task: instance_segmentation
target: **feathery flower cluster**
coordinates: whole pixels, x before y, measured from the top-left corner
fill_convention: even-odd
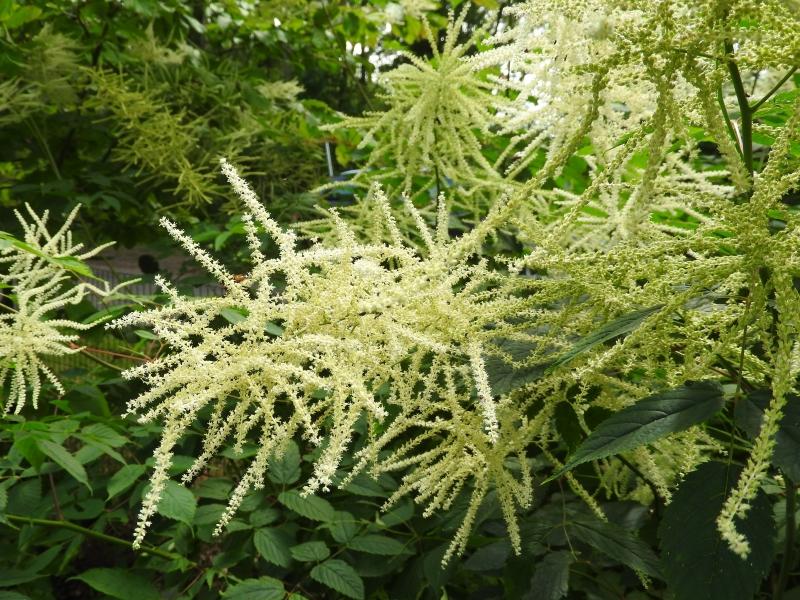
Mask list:
[[[464,57],[481,33],[477,32],[466,42],[457,44],[467,10],[462,10],[458,17],[451,16],[445,34],[442,50],[427,21],[423,18],[425,32],[434,56],[429,62],[407,52],[399,53],[408,61],[382,76],[381,83],[386,91],[383,97],[387,104],[385,111],[367,112],[363,117],[348,117],[327,129],[356,128],[366,130],[359,147],[373,145],[365,170],[381,166],[378,177],[384,182],[393,178],[402,179],[402,192],[411,191],[413,176],[426,176],[431,184],[446,180],[469,186],[493,184],[502,187],[503,181],[481,151],[482,145],[478,132],[486,132],[497,123],[493,108],[498,101],[491,93],[495,85],[476,73]]]
[[[745,379],[771,388],[773,396],[746,466],[717,523],[722,536],[736,553],[747,556],[748,542],[736,529],[735,520],[744,517],[767,471],[787,394],[796,391],[800,295],[792,284],[798,274],[797,217],[781,200],[799,185],[798,160],[791,148],[799,139],[800,103],[787,108],[789,119],[781,128],[758,122],[759,94],[772,94],[785,83],[800,61],[798,38],[789,31],[800,26],[800,15],[784,2],[739,0],[725,3],[569,0],[552,2],[530,0],[514,10],[519,22],[493,39],[498,47],[471,59],[476,69],[508,62],[509,71],[521,74],[504,85],[519,94],[516,108],[509,110],[509,133],[518,132],[516,160],[508,175],[520,173],[541,146],[547,149],[550,168],[557,171],[577,148],[574,141],[587,135],[592,143],[593,181],[579,196],[561,192],[568,210],[546,228],[540,214],[514,215],[521,231],[535,249],[519,265],[563,279],[573,298],[580,294],[584,301],[541,319],[538,326],[557,325],[579,337],[599,315],[620,314],[637,307],[666,305],[625,340],[586,355],[573,373],[582,386],[628,389],[621,402],[641,397],[627,375],[633,370],[669,385],[712,376],[719,358],[736,365],[742,356]],[[695,172],[685,162],[686,149],[691,159],[699,130],[713,139],[727,170]],[[774,140],[761,173],[754,167],[750,127]],[[657,224],[651,214],[676,209],[694,221],[687,230]],[[712,450],[714,445],[697,438],[694,447]],[[643,456],[639,468],[653,475]],[[542,184],[537,176],[522,191]],[[511,201],[525,210],[521,194]],[[780,215],[776,230],[768,215]],[[731,98],[741,114],[735,121]],[[719,185],[723,176],[735,185]]]
[[[24,231],[23,244],[16,244],[9,240],[0,240],[0,264],[8,267],[0,275],[0,294],[11,303],[1,305],[0,320],[0,389],[10,377],[10,396],[2,402],[5,413],[19,413],[29,399],[36,408],[41,391],[42,375],[62,394],[64,389],[50,368],[44,362],[43,357],[68,355],[81,350],[70,345],[78,340],[78,334],[63,331],[84,331],[94,326],[65,319],[50,318],[54,312],[69,304],[77,304],[90,292],[102,295],[113,293],[114,289],[100,288],[83,281],[76,285],[67,269],[71,265],[95,255],[111,244],[106,244],[83,253],[83,244],[73,242],[70,227],[80,207],[75,208],[56,232],[51,234],[47,230],[48,213],[39,216],[26,204],[29,221],[17,211],[14,212]]]
[[[207,421],[202,453],[182,479],[191,481],[229,438],[240,449],[250,433],[258,438],[258,451],[240,481],[216,530],[221,531],[249,489],[262,487],[268,463],[295,434],[322,448],[305,493],[336,486],[341,459],[352,444],[357,421],[384,422],[386,432],[366,451],[361,469],[380,461],[379,471],[411,467],[400,493],[413,492],[432,509],[449,505],[471,477],[481,481],[472,510],[473,516],[493,476],[504,494],[506,511],[513,519],[512,498],[524,504],[530,496],[530,483],[522,460],[522,483],[516,483],[503,464],[510,442],[519,452],[523,445],[510,425],[490,389],[482,355],[484,344],[500,333],[522,328],[506,320],[526,311],[525,280],[492,273],[479,255],[485,234],[497,224],[491,214],[478,229],[451,241],[444,226],[431,231],[409,200],[407,205],[426,247],[422,254],[404,244],[385,196],[378,190],[372,191],[392,243],[362,245],[335,212],[331,214],[340,237],[337,247],[312,246],[301,250],[293,233],[280,229],[231,165],[224,161],[221,168],[248,211],[244,218],[254,268],[242,282],[166,219],[161,223],[227,290],[225,297],[197,299],[182,298],[163,279],[158,282],[172,301],[165,307],[126,315],[110,325],[116,328],[148,326],[176,352],[128,370],[125,377],[142,379],[150,388],[127,406],[142,421],[162,420],[165,425],[149,490],[144,499],[134,540],[140,545],[165,485],[175,443],[196,418]],[[425,432],[398,447],[389,458],[378,458],[377,451],[411,428]],[[258,228],[267,232],[279,248],[279,258],[267,259],[263,253]],[[382,400],[376,391],[388,384],[389,394]],[[400,414],[389,420],[391,406]],[[408,457],[412,448],[426,451]]]
[[[194,478],[228,439],[241,449],[249,437],[258,437],[258,449],[217,528],[221,531],[249,489],[262,487],[268,463],[295,434],[322,448],[305,492],[346,484],[356,473],[402,472],[401,485],[388,504],[409,493],[430,512],[450,508],[462,492],[471,498],[466,515],[444,559],[463,551],[479,505],[489,492],[497,493],[515,549],[521,545],[514,512],[532,499],[527,450],[536,444],[556,468],[554,407],[567,402],[586,432],[584,414],[591,405],[618,411],[659,390],[718,375],[719,362],[741,366],[747,382],[771,388],[773,397],[739,483],[726,502],[717,525],[724,540],[741,556],[748,554],[748,542],[736,529],[766,474],[781,414],[800,372],[800,296],[793,283],[800,273],[798,212],[787,210],[781,199],[800,185],[795,145],[800,137],[800,100],[783,127],[754,123],[772,142],[760,173],[729,106],[731,95],[743,103],[741,73],[751,70],[777,90],[786,69],[800,60],[799,15],[778,0],[716,2],[623,0],[530,0],[514,10],[518,23],[494,37],[495,49],[466,58],[468,44],[456,45],[464,14],[449,23],[443,51],[430,36],[435,58],[429,63],[415,58],[387,75],[388,110],[339,124],[368,130],[363,144],[375,145],[362,179],[399,178],[409,191],[416,175],[445,180],[486,192],[494,205],[470,233],[451,241],[447,228],[448,212],[440,195],[436,232],[430,231],[421,212],[408,201],[406,223],[413,225],[420,249],[409,246],[384,194],[375,190],[355,211],[378,207],[367,243],[333,210],[328,218],[336,242],[306,247],[275,223],[229,164],[222,169],[249,212],[244,216],[254,267],[242,283],[170,222],[163,225],[228,290],[225,298],[183,299],[161,280],[171,305],[122,318],[114,326],[150,326],[176,353],[127,371],[150,386],[127,409],[145,421],[161,419],[166,425],[135,537],[140,544],[167,480],[175,443],[196,419],[207,420],[203,451],[183,480]],[[697,426],[625,455],[666,499],[682,476],[721,449],[718,443]],[[489,360],[536,372],[609,320],[651,306],[639,325],[616,343],[586,348],[566,366],[540,370],[537,381],[499,395],[492,389]],[[480,255],[485,238],[501,230],[516,232],[531,251],[510,264],[512,275],[494,270]],[[643,498],[653,493],[612,458],[595,464],[602,489],[621,496]],[[591,182],[581,193],[546,188],[587,140]],[[698,137],[713,139],[725,169],[698,171],[694,167]],[[482,137],[499,132],[515,137],[493,164],[482,155]],[[372,425],[348,475],[339,468],[362,419]],[[279,258],[265,258],[258,229],[266,230],[279,249]],[[568,485],[601,516],[596,500],[567,474]],[[652,218],[655,213],[679,213],[691,227],[684,228]],[[482,69],[505,65],[508,79],[485,79]],[[546,154],[544,165],[522,182],[540,149]],[[501,85],[512,92],[509,103],[491,87]],[[740,25],[757,14],[759,29]],[[769,215],[779,215],[783,227],[773,228]]]

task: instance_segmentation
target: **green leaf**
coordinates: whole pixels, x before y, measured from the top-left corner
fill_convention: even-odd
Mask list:
[[[661,309],[665,305],[661,304],[626,314],[608,323],[579,341],[568,351],[555,360],[548,368],[553,369],[569,362],[579,355],[603,343],[633,331],[647,318]]]
[[[194,524],[199,526],[216,525],[224,513],[226,507],[222,504],[206,504],[197,507],[193,521]]]
[[[74,272],[76,274],[83,276],[97,279],[93,274],[90,267],[79,259],[70,256],[64,257],[57,257],[51,256],[6,232],[0,231],[0,240],[5,241],[20,250],[34,255],[62,269]]]
[[[357,600],[363,600],[364,596],[364,587],[362,579],[352,567],[343,561],[336,559],[330,559],[325,562],[315,566],[310,573],[312,579],[350,598]]]
[[[44,454],[69,473],[75,479],[84,485],[91,491],[91,487],[89,483],[87,474],[83,466],[79,461],[62,446],[47,439],[37,439],[37,446]]]
[[[303,496],[296,490],[290,490],[282,493],[278,496],[279,501],[285,506],[294,512],[302,516],[315,521],[330,522],[334,517],[334,510],[332,506],[328,501],[313,495]]]
[[[0,600],[31,600],[29,596],[25,596],[17,592],[7,591],[0,591]]]
[[[715,382],[702,381],[687,384],[671,390],[650,396],[616,413],[599,425],[578,448],[562,469],[553,474],[547,481],[552,480],[580,464],[614,455],[654,441],[672,433],[683,430],[706,420],[720,410],[723,405],[722,387]]]
[[[37,441],[39,440],[35,434],[28,432],[20,432],[15,435],[12,451],[17,453],[28,461],[33,468],[38,471],[44,461],[45,457],[44,453],[39,447]]]
[[[393,526],[407,521],[413,517],[414,513],[414,507],[413,502],[406,500],[397,503],[393,509],[386,513],[379,516],[379,522],[387,527],[393,527]]]
[[[278,337],[284,334],[284,329],[280,326],[272,322],[268,321],[265,326],[265,331],[271,335]]]
[[[297,445],[294,441],[290,440],[287,444],[283,455],[278,459],[271,459],[267,473],[269,479],[274,483],[282,485],[288,485],[296,482],[300,477],[301,473],[300,464],[301,462],[299,449]]]
[[[49,576],[46,573],[38,573],[27,570],[7,569],[0,569],[0,587],[7,587],[16,586]]]
[[[194,493],[199,497],[204,498],[209,498],[219,500],[228,500],[232,486],[232,481],[226,478],[208,478],[198,483],[194,489]]]
[[[536,565],[529,592],[525,597],[526,600],[559,600],[567,595],[569,580],[569,569],[574,560],[572,553],[567,551],[548,552]]]
[[[174,481],[167,481],[158,506],[158,513],[166,517],[191,525],[197,506],[196,499],[190,490]]]
[[[20,585],[49,575],[45,573],[41,573],[53,560],[58,554],[62,552],[62,544],[58,544],[39,554],[32,559],[27,561],[25,570],[11,569],[0,569],[0,587],[10,587]]]
[[[278,580],[271,577],[264,576],[257,579],[246,579],[227,589],[222,595],[225,599],[242,600],[283,600],[285,596],[285,591],[282,583]]]
[[[133,485],[145,472],[145,466],[138,464],[130,464],[122,467],[111,477],[107,485],[107,491],[108,495],[107,500],[112,498],[123,492]]]
[[[526,384],[540,379],[546,372],[550,365],[546,364],[541,364],[519,368],[514,367],[507,359],[497,355],[490,354],[484,357],[485,368],[488,375],[491,389],[496,396],[504,395]],[[515,361],[524,361],[535,347],[529,343],[506,339],[494,342],[498,349],[509,355]]]
[[[354,538],[346,544],[350,549],[371,554],[389,556],[393,556],[401,554],[405,551],[405,545],[399,541],[386,536],[374,534],[366,534]]]
[[[571,519],[568,526],[569,535],[573,536],[622,564],[651,576],[659,578],[663,578],[658,558],[653,552],[650,547],[630,532],[615,524],[587,516],[578,515]]]
[[[667,582],[675,600],[752,600],[772,562],[775,530],[770,503],[760,490],[745,519],[737,521],[737,528],[749,541],[751,552],[747,560],[743,560],[732,552],[721,538],[716,525],[716,520],[731,489],[735,487],[740,468],[709,461],[687,476],[678,489],[667,507],[658,532],[661,541],[662,561]]]
[[[790,395],[784,408],[778,431],[775,437],[776,443],[771,461],[795,482],[800,482],[800,399],[795,395]],[[736,424],[744,430],[751,439],[755,439],[760,430],[764,412],[773,396],[769,390],[757,390],[736,403],[735,416]]]
[[[77,576],[72,578],[80,580],[99,592],[108,596],[122,600],[160,600],[161,596],[158,590],[152,582],[144,576],[136,574],[129,569],[115,568],[95,568],[84,572]]]
[[[294,546],[290,548],[291,556],[296,560],[302,562],[318,562],[324,560],[330,556],[330,551],[325,543],[321,541],[312,541]]]
[[[247,318],[247,314],[245,309],[237,308],[224,308],[220,310],[220,315],[231,324],[235,324],[245,320]]]
[[[383,489],[377,481],[365,473],[359,473],[344,489],[344,491],[351,494],[369,497],[387,497],[391,494]]]
[[[478,548],[463,564],[465,569],[475,571],[488,571],[502,569],[506,563],[511,553],[511,544],[506,540],[502,540]]]
[[[341,544],[346,544],[356,536],[359,530],[359,524],[355,516],[348,512],[344,511],[335,511],[333,518],[326,524],[334,540]]]
[[[39,7],[31,6],[19,6],[9,17],[5,19],[5,24],[8,29],[14,29],[28,22],[38,19],[42,13],[41,9]]]
[[[158,340],[159,336],[149,331],[140,329],[133,330],[137,336],[143,339],[152,340]]]
[[[254,533],[253,542],[259,555],[272,564],[286,568],[291,564],[291,553],[290,551],[291,539],[288,533],[282,529],[274,528],[260,528]]]
[[[82,440],[87,442],[92,441],[96,441],[113,448],[119,447],[124,445],[129,441],[106,424],[98,423],[83,428],[81,432],[77,437]]]
[[[259,509],[252,512],[249,517],[250,524],[254,527],[262,527],[276,521],[281,515],[280,511],[270,507]]]

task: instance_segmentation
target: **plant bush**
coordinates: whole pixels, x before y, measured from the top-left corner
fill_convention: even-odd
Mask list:
[[[297,3],[312,19],[286,26],[302,45],[327,31],[361,67],[360,99],[335,106],[364,116],[337,116],[321,104],[270,107],[279,122],[295,108],[313,122],[309,137],[328,135],[340,165],[356,167],[352,180],[328,181],[298,171],[293,186],[267,194],[257,175],[267,164],[248,110],[249,85],[270,102],[296,94],[295,83],[241,81],[215,53],[184,63],[214,43],[235,53],[262,42],[271,9],[255,5],[157,7],[127,57],[103,63],[105,40],[87,67],[58,17],[31,33],[43,10],[7,3],[0,14],[7,30],[30,27],[12,46],[29,57],[24,75],[7,83],[10,132],[23,125],[46,142],[40,123],[97,110],[112,146],[108,156],[158,192],[148,221],[162,212],[161,225],[224,291],[220,297],[197,298],[156,275],[159,295],[139,298],[95,288],[82,246],[71,241],[72,214],[54,236],[34,205],[20,221],[23,233],[0,236],[3,305],[0,356],[6,415],[0,434],[7,456],[0,464],[0,562],[8,598],[106,595],[114,597],[351,598],[790,598],[800,590],[797,569],[798,396],[800,309],[797,194],[800,162],[800,6],[778,0],[713,2],[527,1],[512,6],[394,2],[362,6]],[[59,160],[47,149],[48,159],[5,168],[21,181],[48,168],[58,176]],[[217,215],[211,206],[236,212],[224,233],[208,224],[196,241],[186,230]],[[79,352],[86,362],[55,377],[47,358]],[[352,42],[369,35],[377,68],[374,81]],[[216,252],[237,240],[247,250],[218,258],[201,244],[213,238]],[[314,185],[318,196],[302,210],[287,200]],[[118,7],[87,4],[72,9],[97,16]],[[227,185],[211,172],[220,153]],[[181,84],[197,81],[208,87],[188,93]]]

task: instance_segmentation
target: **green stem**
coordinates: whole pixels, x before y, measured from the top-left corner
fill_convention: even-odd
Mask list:
[[[26,121],[27,125],[38,141],[47,156],[54,174],[59,181],[63,180],[57,163],[53,155],[46,139],[37,125],[34,118],[32,118]]]
[[[65,529],[111,543],[127,547],[132,549],[134,545],[130,541],[80,526],[72,522],[64,520],[54,520],[42,519],[18,515],[6,514],[5,518],[9,521],[32,525]],[[181,555],[174,554],[149,545],[142,548],[142,553],[161,557],[170,560],[176,560],[183,559]]]
[[[80,353],[88,359],[99,364],[104,367],[121,372],[125,369],[118,366],[103,360],[82,348]]]
[[[794,549],[797,525],[795,517],[796,509],[796,486],[794,482],[784,474],[786,494],[786,503],[785,514],[786,524],[785,543],[779,579],[774,597],[775,600],[781,600],[783,596],[794,561]]]
[[[739,141],[741,147],[744,164],[751,178],[754,176],[753,157],[752,128],[752,112],[737,64],[733,59],[733,45],[729,42],[725,43],[727,67],[733,84],[740,110],[741,118],[741,138]]]
[[[717,91],[717,97],[726,126],[729,134],[733,141],[740,156],[742,154],[738,139],[733,127],[729,114],[725,105],[721,86]]]
[[[798,67],[794,65],[789,71],[764,97],[750,108],[751,113],[755,113],[765,102],[771,98],[774,93],[797,71]]]

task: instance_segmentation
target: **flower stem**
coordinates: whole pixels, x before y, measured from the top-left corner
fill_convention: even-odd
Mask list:
[[[779,578],[774,597],[775,600],[781,600],[783,596],[794,561],[795,554],[794,549],[797,525],[795,517],[795,513],[797,508],[796,501],[796,484],[784,474],[786,494],[786,500],[785,517],[786,521],[785,530],[785,541],[784,550]]]
[[[741,131],[741,138],[739,141],[741,147],[743,160],[751,179],[754,175],[753,156],[752,127],[752,118],[753,112],[751,108],[745,91],[740,72],[736,63],[733,59],[733,44],[727,41],[725,45],[727,67],[731,77],[740,111]]]
[[[51,520],[11,514],[6,514],[5,517],[8,521],[39,526],[50,527],[65,529],[111,543],[128,547],[133,548],[132,542],[124,539],[109,535],[90,529],[81,526],[75,523],[64,520]],[[149,554],[170,560],[187,560],[180,555],[171,553],[149,545],[142,549],[142,554]],[[192,564],[191,561],[186,561]]]

